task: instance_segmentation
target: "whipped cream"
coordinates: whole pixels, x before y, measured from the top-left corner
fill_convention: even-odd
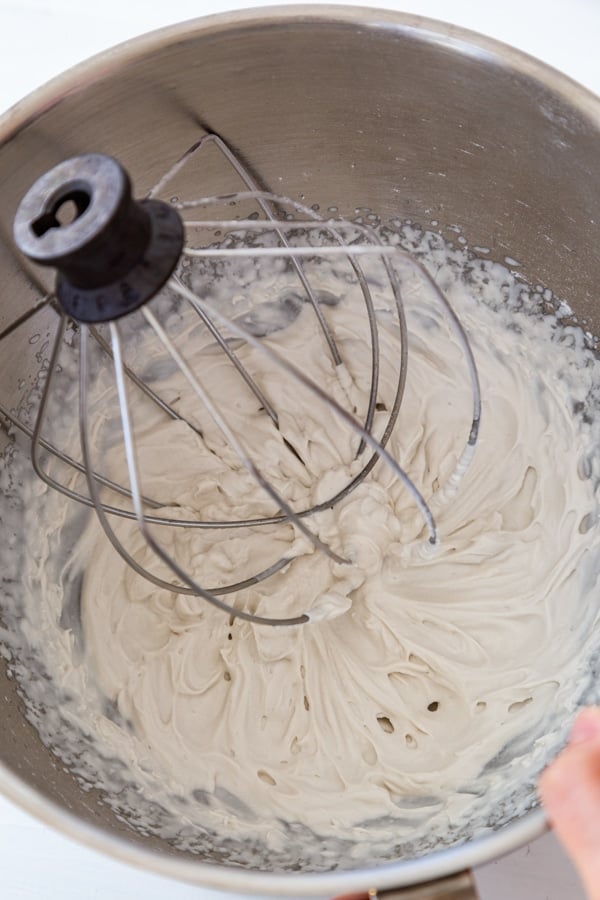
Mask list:
[[[408,492],[384,463],[336,506],[305,521],[348,565],[323,556],[289,523],[225,530],[153,529],[153,534],[201,584],[211,589],[246,578],[287,557],[284,570],[226,600],[263,616],[310,615],[310,625],[275,629],[231,619],[203,600],[158,589],[126,567],[91,517],[57,579],[50,553],[85,515],[35,484],[37,535],[26,563],[28,587],[19,598],[21,636],[42,655],[55,691],[70,694],[61,711],[69,726],[62,740],[40,713],[30,713],[48,742],[144,832],[168,835],[177,845],[200,852],[204,841],[239,840],[236,860],[252,863],[258,841],[274,865],[291,840],[309,868],[382,858],[464,838],[523,810],[535,801],[534,778],[557,744],[589,681],[588,661],[595,651],[599,605],[594,396],[600,382],[598,364],[564,305],[545,312],[540,295],[517,281],[505,268],[448,248],[438,237],[408,228],[386,235],[421,254],[466,328],[477,363],[483,400],[480,439],[462,479],[456,477],[471,424],[472,398],[463,354],[430,288],[405,266],[400,274],[409,330],[408,375],[401,411],[388,447],[431,505],[439,531],[439,547],[428,547],[425,525]],[[280,417],[278,429],[207,335],[171,313],[171,326],[208,392],[265,475],[295,509],[329,498],[360,470],[369,451],[357,458],[358,437],[328,408],[249,344],[232,344]],[[274,515],[278,509],[245,470],[195,396],[160,358],[155,340],[135,332],[130,359],[191,424],[170,420],[151,403],[131,391],[144,491],[177,517],[211,519]],[[332,299],[323,308],[344,360],[343,378],[335,368],[310,307],[303,303],[293,322],[263,339],[362,418],[367,407],[371,353],[365,313],[357,288],[341,278],[334,262],[319,266],[320,287]],[[380,332],[381,368],[375,436],[385,429],[398,379],[399,336],[388,294],[375,272],[370,272]],[[93,427],[98,468],[115,479],[124,480],[123,452],[113,445],[117,407],[103,371],[95,383]],[[168,579],[132,522],[118,521],[115,530],[138,561]],[[66,616],[68,586],[81,576],[80,615]],[[285,294],[288,273],[280,267],[268,287],[274,296]],[[120,778],[138,793],[115,798],[115,758]],[[195,288],[194,270],[181,274]],[[85,733],[85,752],[73,750]]]

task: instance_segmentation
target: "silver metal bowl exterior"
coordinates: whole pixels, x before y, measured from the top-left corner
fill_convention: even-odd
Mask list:
[[[369,9],[320,6],[297,6],[231,13],[188,22],[136,39],[71,70],[14,107],[0,121],[0,332],[34,303],[39,295],[11,246],[11,222],[20,199],[37,176],[63,159],[82,152],[105,152],[117,156],[131,173],[140,196],[206,128],[222,135],[264,184],[290,196],[352,214],[356,207],[368,207],[383,216],[461,226],[468,240],[489,249],[489,259],[515,258],[527,280],[549,286],[600,331],[596,293],[600,284],[600,100],[562,74],[502,44],[455,27],[412,16]],[[489,861],[538,836],[546,827],[539,809],[487,836],[458,847],[372,869],[315,874],[279,874],[243,871],[178,853],[156,838],[137,836],[64,771],[25,720],[14,684],[0,672],[0,791],[49,825],[118,859],[167,876],[212,887],[278,896],[314,895],[416,884]],[[17,404],[20,381],[38,365],[28,352],[28,325],[2,344],[0,388],[4,402]],[[232,189],[221,168],[208,163],[190,176],[189,188],[214,193]],[[43,286],[47,274],[34,273]]]

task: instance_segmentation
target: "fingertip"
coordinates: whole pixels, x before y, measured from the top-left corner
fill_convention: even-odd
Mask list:
[[[551,818],[554,810],[558,804],[562,804],[564,795],[568,793],[570,785],[570,779],[564,777],[564,767],[560,756],[545,769],[539,779],[538,786],[538,792],[544,807]]]
[[[539,780],[539,795],[553,828],[578,870],[585,883],[596,891],[600,882],[600,817],[598,813],[600,809],[600,709],[587,709],[578,716],[572,730],[574,737],[567,746],[542,774]],[[590,892],[590,897],[600,897],[597,893]]]
[[[600,707],[588,707],[580,712],[576,718],[571,729],[569,740],[570,744],[578,744],[591,739],[600,738]]]
[[[555,759],[550,762],[539,778],[538,787],[543,802],[569,792],[573,780],[580,781],[584,777],[584,770],[592,768],[597,770],[600,758],[600,707],[587,707],[578,714],[572,726],[568,744]]]

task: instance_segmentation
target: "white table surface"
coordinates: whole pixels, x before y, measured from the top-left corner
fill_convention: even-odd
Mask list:
[[[137,34],[181,20],[220,11],[258,5],[244,0],[102,0],[92,5],[82,0],[0,0],[0,113],[46,80],[89,56]],[[0,899],[11,900],[123,900],[138,896],[148,900],[224,900],[227,895],[167,881],[110,860],[55,833],[0,797]],[[600,0],[451,0],[399,0],[395,2],[373,0],[372,5],[399,9],[452,22],[500,39],[549,62],[600,95]],[[549,834],[533,844],[479,870],[476,874],[482,900],[581,900],[584,896],[572,869],[553,836]]]

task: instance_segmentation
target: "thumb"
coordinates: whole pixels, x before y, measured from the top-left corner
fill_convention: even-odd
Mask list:
[[[560,840],[576,867],[591,900],[600,900],[600,708],[581,711],[574,724],[568,746],[546,770],[540,780],[540,794],[550,820]]]

